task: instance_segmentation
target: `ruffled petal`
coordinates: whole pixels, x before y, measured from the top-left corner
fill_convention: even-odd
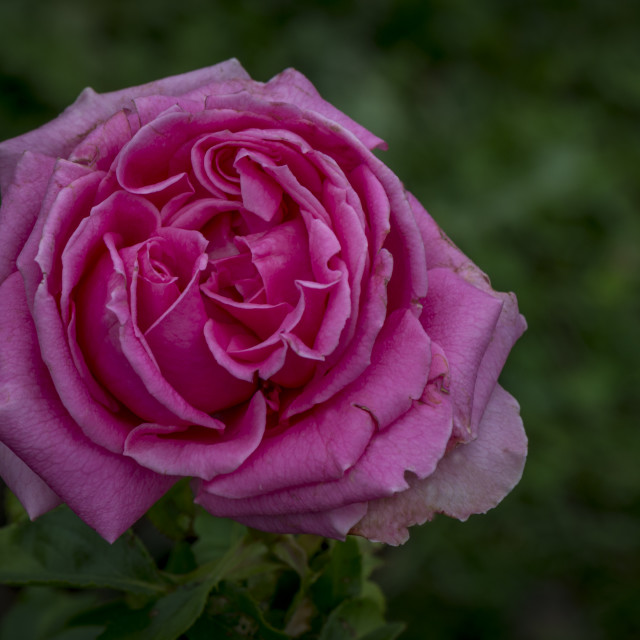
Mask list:
[[[425,479],[413,478],[408,489],[393,496],[369,503],[367,515],[350,531],[372,540],[394,545],[403,544],[409,537],[407,527],[430,520],[439,512],[465,521],[472,514],[484,513],[498,504],[521,479],[527,451],[527,441],[520,416],[518,402],[499,386],[496,386],[482,418],[477,439],[468,444],[458,446],[448,453],[438,465],[435,472]]]

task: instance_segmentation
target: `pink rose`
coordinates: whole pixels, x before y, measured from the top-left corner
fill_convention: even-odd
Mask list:
[[[253,81],[235,59],[209,68],[101,96],[88,89],[57,120],[0,145],[0,274],[2,306],[0,312],[0,472],[34,518],[63,501],[107,540],[114,540],[182,476],[194,477],[195,500],[212,513],[269,531],[314,533],[341,539],[350,532],[396,545],[408,538],[407,527],[442,512],[461,519],[495,506],[521,478],[527,445],[516,401],[496,383],[509,350],[526,327],[513,295],[493,291],[486,276],[453,245],[392,172],[370,151],[383,142],[323,100],[303,75],[289,69],[265,84]]]

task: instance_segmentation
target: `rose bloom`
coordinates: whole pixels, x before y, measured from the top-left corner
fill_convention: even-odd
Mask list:
[[[0,473],[34,519],[63,501],[109,542],[117,538],[181,477],[192,477],[195,500],[213,514],[273,532],[305,532],[340,538],[350,533],[396,545],[408,539],[407,527],[442,513],[461,519],[495,506],[519,481],[526,454],[526,441],[516,401],[496,383],[507,354],[526,326],[513,295],[493,291],[486,276],[454,246],[419,203],[371,150],[384,146],[381,140],[322,99],[304,76],[288,69],[267,83],[254,82],[235,59],[209,68],[103,95],[88,89],[52,123],[0,144],[0,300]]]

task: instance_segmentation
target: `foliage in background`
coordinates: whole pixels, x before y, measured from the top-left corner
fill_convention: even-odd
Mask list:
[[[0,7],[0,138],[7,138],[39,125],[69,104],[86,84],[104,92],[238,56],[253,76],[264,80],[290,65],[308,75],[324,96],[391,144],[384,157],[459,246],[490,274],[497,290],[515,290],[531,328],[512,353],[502,381],[520,402],[530,441],[530,457],[522,483],[497,510],[463,524],[441,518],[414,532],[407,546],[386,552],[386,565],[375,575],[391,599],[389,617],[409,623],[402,638],[591,640],[640,636],[636,591],[640,565],[640,381],[638,323],[640,316],[640,40],[640,4],[624,0],[535,0],[529,3],[506,0],[234,0],[109,0],[20,0]]]
[[[6,492],[8,513],[17,520],[0,529],[0,582],[24,587],[0,624],[0,640],[209,640],[213,638],[276,640],[395,640],[404,625],[384,623],[384,598],[378,586],[368,578],[375,565],[371,543],[353,538],[344,543],[329,542],[317,536],[275,535],[252,531],[233,521],[215,518],[194,504],[188,485],[182,481],[153,507],[137,534],[129,530],[111,546],[65,507],[59,507],[30,524],[11,493]]]

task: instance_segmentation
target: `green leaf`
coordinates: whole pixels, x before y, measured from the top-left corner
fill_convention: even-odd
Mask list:
[[[218,518],[201,509],[194,519],[194,529],[198,539],[193,545],[193,552],[198,564],[202,565],[222,557],[232,546],[240,541],[247,533],[247,527],[228,519]]]
[[[87,592],[83,593],[70,593],[46,587],[28,587],[21,591],[12,607],[3,615],[0,627],[0,640],[43,640],[61,632],[68,623],[78,612],[83,611],[94,604],[96,600],[96,594]],[[101,632],[102,628],[98,627],[96,633],[94,628],[94,639]]]
[[[141,542],[131,532],[127,532],[111,545],[104,540],[66,507],[59,507],[33,522],[17,523],[0,529],[0,582],[17,585],[35,584],[74,587],[103,587],[143,594],[161,594],[166,588],[152,559]]]
[[[366,580],[363,584],[361,594],[362,597],[374,601],[383,613],[386,609],[386,600],[383,592],[378,584],[370,580]]]
[[[331,613],[320,635],[320,640],[363,640],[368,634],[379,631],[380,628],[386,626],[382,613],[374,601],[364,598],[359,598],[344,601]]]
[[[179,586],[171,593],[158,599],[155,603],[139,610],[129,612],[125,615],[118,616],[107,628],[103,634],[99,636],[99,640],[176,640],[182,634],[190,628],[203,612],[210,591],[219,578],[215,576],[208,579],[201,583],[191,583]]]
[[[184,574],[194,570],[198,567],[197,566],[191,545],[185,541],[178,541],[173,546],[170,552],[164,571],[176,574]]]
[[[287,535],[273,545],[273,551],[277,558],[281,560],[287,565],[297,572],[301,579],[304,579],[308,572],[307,555],[305,551],[297,542],[293,536]]]
[[[239,639],[254,638],[262,640],[288,640],[290,636],[275,628],[265,620],[263,612],[259,606],[252,598],[247,590],[229,582],[223,582],[212,596],[211,601],[206,613],[188,634],[189,640],[202,640],[214,638],[228,638]]]
[[[327,564],[319,577],[311,587],[310,591],[319,610],[327,613],[344,601],[360,595],[362,588],[362,560],[358,544],[354,538],[347,538],[346,542],[337,542],[333,547]]]

